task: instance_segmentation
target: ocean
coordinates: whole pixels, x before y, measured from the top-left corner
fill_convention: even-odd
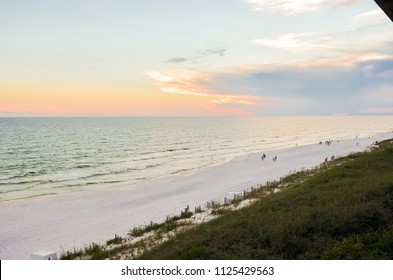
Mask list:
[[[393,117],[370,117],[331,116],[327,117],[181,117],[177,118],[149,117],[57,118],[0,118],[0,202],[10,200],[120,185],[131,185],[146,180],[196,171],[211,166],[226,162],[236,157],[251,153],[318,143],[320,141],[366,137],[393,130]]]

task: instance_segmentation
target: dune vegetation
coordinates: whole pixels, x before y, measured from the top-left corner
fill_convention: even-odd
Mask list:
[[[334,165],[311,176],[306,173],[297,175],[303,180],[296,180],[284,191],[260,198],[250,206],[237,211],[228,212],[216,219],[181,233],[159,246],[141,255],[139,259],[393,259],[393,141],[380,142],[380,149],[370,153],[359,153],[335,161]]]
[[[131,230],[129,240],[116,236],[105,245],[92,244],[81,251],[67,252],[63,255],[63,259],[108,259],[130,258],[147,259],[393,259],[393,141],[383,141],[377,151],[354,154],[323,164],[318,168],[293,174],[277,182],[270,183],[247,194],[246,198],[253,201],[249,206],[236,210],[230,210],[224,206],[209,211],[216,218],[204,223],[196,225],[189,222],[192,213],[169,219],[161,224],[153,224]]]

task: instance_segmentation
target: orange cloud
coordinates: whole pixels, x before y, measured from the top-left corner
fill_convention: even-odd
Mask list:
[[[219,99],[214,99],[210,101],[211,103],[220,104],[239,104],[243,105],[252,106],[256,105],[257,103],[261,98],[256,96],[245,95],[241,96],[224,96],[220,95],[219,97],[222,97]]]
[[[207,96],[208,92],[200,86],[197,85],[195,81],[197,80],[207,80],[207,76],[200,75],[196,76],[195,73],[184,71],[177,71],[169,73],[164,73],[156,71],[149,71],[144,74],[153,79],[163,92],[167,93],[178,94],[192,95],[199,96]]]
[[[162,92],[177,95],[189,95],[194,96],[196,103],[195,103],[213,113],[223,115],[245,115],[250,114],[249,108],[258,106],[262,98],[258,96],[237,94],[239,95],[232,95],[213,92],[210,90],[200,85],[201,82],[207,82],[212,80],[212,77],[207,74],[201,74],[196,72],[181,70],[177,70],[175,71],[162,73],[157,71],[150,71],[146,72],[147,76],[154,80],[155,84],[159,87]]]

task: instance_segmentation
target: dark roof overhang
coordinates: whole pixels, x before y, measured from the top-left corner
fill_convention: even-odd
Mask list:
[[[375,0],[375,1],[384,12],[390,19],[392,22],[393,20],[393,0]]]

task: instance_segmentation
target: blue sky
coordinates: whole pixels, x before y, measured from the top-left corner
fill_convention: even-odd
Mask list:
[[[302,1],[282,0],[168,0],[162,1],[110,0],[0,0],[0,116],[75,115],[312,115],[334,115],[393,114],[393,25],[372,0],[306,0]]]

